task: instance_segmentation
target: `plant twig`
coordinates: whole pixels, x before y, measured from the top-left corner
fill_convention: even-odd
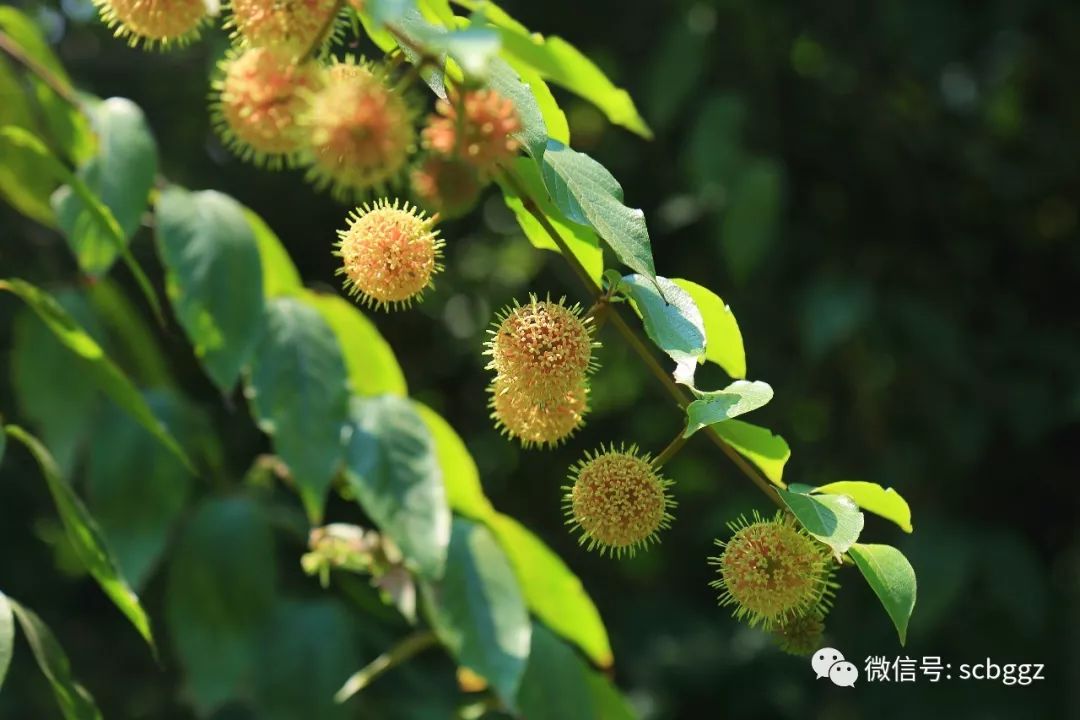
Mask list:
[[[606,314],[610,322],[654,376],[665,388],[681,410],[685,409],[693,399],[688,394],[661,365],[638,332],[626,322],[616,306],[609,303]],[[553,226],[513,172],[506,169],[504,176],[509,184],[519,196],[524,206],[556,244],[576,275],[596,301],[603,297],[603,292],[574,255],[558,231]],[[713,443],[717,445],[741,472],[745,475],[771,500],[780,507],[785,507],[774,487],[709,425],[704,431]]]
[[[77,109],[82,109],[82,103],[71,86],[50,70],[35,59],[25,54],[19,46],[5,33],[0,30],[0,49],[17,63],[40,79],[62,99]]]
[[[339,691],[335,694],[334,699],[339,704],[344,702],[368,686],[381,675],[411,658],[426,649],[439,643],[436,636],[431,630],[423,630],[408,636],[390,650],[382,654],[366,666],[348,678]]]
[[[662,452],[652,460],[652,466],[658,470],[661,468],[677,454],[689,439],[681,430],[676,436]]]

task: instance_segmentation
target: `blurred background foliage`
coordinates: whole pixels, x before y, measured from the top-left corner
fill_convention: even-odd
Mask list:
[[[857,665],[868,655],[1047,663],[1047,681],[1023,688],[976,681],[858,686],[845,692],[815,681],[806,661],[781,655],[763,634],[743,628],[716,606],[705,558],[729,519],[767,504],[717,451],[697,436],[668,467],[680,507],[660,547],[619,562],[584,553],[564,529],[558,503],[564,470],[587,448],[621,438],[658,452],[677,430],[680,415],[614,336],[605,335],[590,424],[570,445],[542,456],[503,441],[488,422],[480,345],[493,310],[533,289],[582,297],[562,262],[530,247],[496,194],[467,219],[445,224],[448,271],[418,310],[372,317],[397,353],[414,395],[446,416],[471,447],[492,501],[541,535],[582,578],[607,623],[616,660],[615,679],[644,718],[753,717],[808,718],[911,717],[913,713],[983,718],[1080,716],[1080,646],[1080,546],[1075,453],[1080,437],[1080,317],[1077,313],[1080,104],[1074,77],[1080,62],[1080,6],[1065,1],[745,2],[592,3],[506,0],[503,5],[533,30],[566,36],[633,93],[657,135],[650,144],[610,125],[591,107],[562,94],[576,146],[607,164],[648,217],[660,272],[707,284],[731,304],[746,339],[750,376],[771,382],[777,397],[752,419],[783,434],[794,449],[785,480],[814,483],[863,478],[899,489],[913,506],[916,533],[908,537],[871,515],[866,538],[900,545],[919,573],[919,594],[907,648],[900,649],[875,596],[847,570],[827,635]],[[232,487],[265,444],[240,404],[223,404],[174,326],[158,359],[120,357],[148,385],[165,372],[196,406],[163,391],[151,399],[217,472],[212,485],[190,482],[127,423],[105,409],[93,420],[109,429],[78,468],[84,493],[105,528],[121,528],[118,551],[157,619],[207,611],[231,629],[259,611],[286,614],[260,648],[253,676],[241,679],[255,703],[219,708],[216,719],[332,717],[333,673],[371,659],[405,631],[362,580],[323,594],[297,567],[304,540],[283,512],[280,526],[239,532],[246,523],[263,523],[240,498],[185,508],[186,498]],[[159,145],[164,175],[191,188],[219,188],[259,212],[283,239],[308,285],[334,285],[330,241],[346,209],[303,184],[298,172],[263,173],[234,159],[215,139],[206,113],[207,75],[228,42],[218,31],[186,51],[144,54],[110,39],[87,0],[19,4],[40,22],[78,86],[101,97],[128,96],[144,109]],[[33,461],[9,447],[0,479],[0,565],[4,589],[41,614],[64,643],[76,672],[109,717],[191,718],[176,666],[156,667],[141,641],[93,584],[77,577]],[[452,663],[430,652],[381,680],[336,717],[446,717],[457,702]],[[0,269],[35,283],[78,276],[62,238],[0,206]],[[74,391],[60,407],[29,402],[37,384],[67,381],[60,357],[42,350],[29,357],[0,352],[0,406],[33,426],[64,421],[85,398]],[[0,718],[52,717],[56,710],[46,685],[29,662],[16,662],[0,697]],[[194,610],[170,601],[170,583],[233,583],[237,606]],[[201,547],[229,554],[236,571],[215,579],[182,558]],[[69,308],[93,328],[96,304],[110,302],[108,285],[70,296]],[[48,347],[43,330],[15,321],[16,302],[0,303],[1,338],[39,332],[35,347]],[[212,696],[231,660],[208,650],[201,697]],[[170,478],[175,496],[139,498],[145,480]],[[132,247],[144,266],[157,267],[148,231]],[[157,546],[172,541],[179,559],[156,568]],[[135,326],[97,328],[105,343]],[[181,538],[166,532],[182,511],[188,520]],[[257,607],[276,592],[295,600]],[[53,448],[72,463],[75,449]]]

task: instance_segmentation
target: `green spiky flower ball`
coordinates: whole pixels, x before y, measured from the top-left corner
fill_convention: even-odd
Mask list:
[[[710,585],[721,591],[720,602],[722,606],[734,606],[733,615],[751,626],[761,626],[770,630],[798,616],[828,605],[834,585],[831,581],[833,562],[827,547],[812,537],[789,517],[779,513],[773,519],[765,520],[755,513],[753,522],[742,518],[728,526],[734,533],[728,541],[715,541],[724,551],[719,557],[710,558],[710,563],[718,567],[721,576]]]
[[[803,615],[797,616],[785,621],[773,630],[773,637],[780,649],[789,654],[799,656],[808,656],[823,646],[823,636],[825,627],[823,614],[821,610],[815,609]]]
[[[670,511],[675,504],[668,491],[672,481],[662,477],[652,464],[649,455],[640,455],[635,445],[590,452],[570,470],[571,485],[565,487],[564,506],[568,523],[580,531],[579,542],[592,550],[598,548],[602,554],[621,556],[625,553],[632,555],[658,541],[658,532],[669,527],[672,517]]]

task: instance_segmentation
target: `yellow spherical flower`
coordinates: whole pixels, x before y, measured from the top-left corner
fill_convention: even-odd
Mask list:
[[[458,158],[430,155],[410,173],[410,180],[414,195],[425,207],[445,218],[454,218],[463,216],[475,206],[480,194],[481,188],[479,176],[472,166]]]
[[[230,52],[220,65],[221,77],[214,82],[216,97],[213,107],[214,124],[227,146],[243,158],[274,167],[291,161],[302,144],[298,118],[305,104],[305,97],[317,84],[317,69],[310,63],[296,65],[283,53],[266,48],[251,48],[240,53]]]
[[[787,620],[773,630],[773,636],[781,650],[789,654],[799,656],[808,656],[823,646],[824,620],[823,614],[818,608],[807,613]]]
[[[584,416],[588,409],[587,388],[583,382],[554,402],[537,403],[520,393],[497,377],[490,388],[492,416],[502,433],[519,440],[523,447],[542,446],[554,447],[572,435],[584,422]]]
[[[733,615],[751,625],[772,629],[794,618],[828,606],[831,597],[833,564],[827,547],[811,536],[790,518],[778,513],[774,519],[763,520],[756,513],[752,522],[741,519],[729,525],[734,534],[727,542],[715,541],[724,551],[719,557],[710,558],[710,563],[718,567],[721,576],[710,585],[722,591],[720,599],[722,606],[735,605]]]
[[[499,314],[497,323],[489,332],[491,337],[486,343],[485,354],[492,358],[486,368],[495,370],[506,385],[535,403],[555,401],[580,385],[595,366],[591,353],[597,344],[593,342],[593,327],[591,317],[582,318],[580,306],[566,307],[562,301],[541,300],[531,294],[529,303],[506,309]]]
[[[203,0],[95,0],[102,19],[112,29],[117,37],[126,37],[130,46],[136,46],[141,42],[148,46],[159,46],[163,48],[185,44],[198,37],[199,29],[208,16],[207,6]]]
[[[667,491],[672,481],[663,478],[653,466],[648,455],[639,455],[636,446],[623,447],[617,450],[613,447],[589,454],[570,470],[572,485],[565,487],[564,505],[569,523],[581,531],[579,542],[591,549],[599,548],[601,552],[621,556],[624,552],[633,555],[637,549],[644,548],[657,541],[657,532],[668,527],[672,518],[670,511],[676,504]]]
[[[330,186],[338,197],[361,194],[370,190],[380,190],[403,174],[409,156],[415,149],[414,113],[404,97],[387,84],[380,71],[370,66],[341,63],[334,66],[327,72],[322,86],[311,98],[302,120],[308,143],[304,158],[310,163],[309,177],[321,188]]]
[[[436,105],[437,114],[430,116],[423,134],[424,148],[440,154],[459,157],[472,165],[482,174],[492,174],[498,166],[514,157],[520,148],[520,144],[512,135],[521,130],[521,123],[513,102],[493,90],[483,89],[452,96],[447,100],[440,100]]]
[[[270,47],[292,56],[302,53],[333,35],[338,7],[336,0],[230,0],[231,15],[225,26],[234,28],[234,36],[242,45],[250,47]]]
[[[439,262],[443,242],[432,227],[435,221],[407,203],[402,205],[384,199],[357,209],[350,214],[348,228],[338,231],[337,254],[344,264],[337,272],[345,276],[345,284],[350,294],[359,296],[365,303],[376,308],[407,307],[415,300],[420,300],[424,290],[432,285],[432,276],[442,269]]]

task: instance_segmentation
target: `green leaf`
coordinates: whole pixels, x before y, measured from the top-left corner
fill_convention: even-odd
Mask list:
[[[82,289],[90,303],[93,317],[102,325],[104,340],[117,365],[127,371],[135,383],[142,387],[174,387],[175,383],[170,372],[168,362],[151,326],[146,322],[140,309],[136,307],[119,286],[111,280],[105,278]],[[61,305],[65,300],[60,297]]]
[[[356,631],[348,610],[332,599],[309,601],[279,600],[258,644],[258,668],[255,678],[255,704],[259,711],[256,716],[268,720],[295,720],[299,718],[330,720],[355,716],[348,709],[334,702],[334,694],[343,681],[360,662],[356,650]]]
[[[734,379],[746,379],[746,359],[742,336],[734,315],[728,305],[718,296],[707,288],[691,281],[682,279],[672,279],[673,283],[690,295],[701,315],[704,327],[706,342],[704,359],[717,364]]]
[[[354,304],[339,296],[306,291],[302,295],[304,301],[316,309],[336,336],[343,355],[351,388],[354,394],[366,397],[388,394],[405,397],[408,392],[405,378],[394,352],[372,321],[365,316]]]
[[[136,388],[105,354],[100,345],[84,331],[50,294],[19,279],[0,280],[0,291],[6,290],[20,297],[38,316],[66,348],[83,361],[84,370],[98,387],[117,404],[151,432],[159,442],[176,455],[193,472],[193,466],[177,442],[151,410]]]
[[[6,143],[3,152],[3,160],[0,164],[0,196],[19,212],[37,222],[55,228],[56,220],[48,198],[59,183],[53,171],[40,162],[39,156],[31,150],[18,144]],[[19,128],[29,131],[35,127],[35,120],[28,96],[17,75],[5,61],[0,63],[0,122],[0,128]]]
[[[172,556],[165,596],[166,621],[177,657],[184,671],[187,692],[200,715],[205,715],[249,686],[260,663],[257,644],[272,613],[275,590],[275,559],[271,529],[254,503],[242,497],[210,500],[199,507],[181,533]]]
[[[160,558],[192,491],[192,478],[183,465],[161,447],[148,432],[129,417],[110,407],[95,421],[94,450],[88,456],[85,476],[87,503],[114,552],[119,566],[135,588],[143,587]],[[207,420],[184,405],[180,399],[171,393],[161,392],[148,395],[148,402],[176,435],[188,439],[196,432],[206,426]]]
[[[621,289],[628,293],[642,319],[646,332],[650,339],[676,363],[674,376],[677,381],[693,387],[695,370],[698,363],[705,356],[706,340],[704,321],[691,295],[667,278],[657,277],[651,279],[638,275],[628,275],[622,279]]]
[[[435,411],[419,402],[413,401],[414,407],[430,431],[435,444],[436,456],[441,467],[449,505],[454,512],[475,519],[485,521],[496,512],[484,493],[476,464],[464,442],[452,427]]]
[[[596,607],[580,581],[559,557],[535,535],[514,519],[501,513],[494,513],[487,522],[511,562],[530,610],[554,631],[583,650],[598,667],[610,667],[614,662],[606,630]]]
[[[14,648],[14,622],[11,604],[5,594],[0,590],[0,690],[2,690],[5,678],[12,659]],[[2,450],[6,434],[0,431],[0,459],[2,459]]]
[[[713,430],[733,448],[753,463],[776,486],[782,488],[787,487],[782,479],[784,467],[791,454],[789,446],[783,438],[768,429],[738,420],[730,420],[713,426]]]
[[[597,106],[611,122],[626,128],[648,139],[652,139],[652,132],[637,110],[629,93],[613,84],[595,64],[568,42],[557,36],[544,37],[537,33],[528,34],[513,28],[499,27],[504,49],[511,57],[535,69],[543,78],[563,87]]]
[[[838,558],[856,542],[864,526],[864,516],[852,500],[845,496],[832,495],[816,496],[778,489],[777,493],[805,529],[812,535],[830,547]]]
[[[526,158],[517,158],[513,164],[513,174],[524,189],[527,198],[520,197],[512,184],[501,178],[495,178],[502,191],[505,204],[513,213],[526,237],[535,248],[560,252],[558,246],[539,221],[526,207],[526,199],[531,200],[563,239],[570,250],[588,274],[599,286],[604,272],[602,251],[597,235],[588,227],[567,221],[550,200],[536,164]]]
[[[55,157],[38,137],[18,127],[6,126],[0,128],[0,146],[6,146],[18,153],[29,153],[38,159],[40,167],[46,168],[57,181],[68,184],[86,208],[92,221],[97,225],[106,238],[111,238],[118,252],[135,279],[159,323],[165,325],[161,305],[147,276],[130,252],[124,232],[111,212],[96,196],[82,179],[73,173],[59,160]]]
[[[745,282],[762,261],[774,242],[780,224],[783,207],[784,174],[782,168],[772,160],[755,159],[746,169],[732,192],[731,197],[720,223],[720,244],[729,270],[736,281]]]
[[[871,587],[878,596],[897,629],[901,645],[906,643],[908,623],[916,601],[917,584],[914,570],[904,555],[897,549],[887,545],[854,543],[848,552]]]
[[[443,574],[450,535],[451,516],[432,436],[407,397],[384,396],[370,399],[354,399],[351,408],[351,434],[346,451],[346,479],[364,510],[399,547],[410,564],[425,578],[438,579]]]
[[[94,578],[105,593],[125,616],[153,649],[154,641],[148,618],[140,603],[139,599],[120,570],[100,529],[70,485],[61,475],[58,467],[47,449],[35,438],[17,426],[8,425],[5,429],[8,435],[25,445],[38,462],[64,528],[66,535],[82,565]]]
[[[121,244],[125,247],[140,225],[143,214],[147,208],[157,169],[156,145],[140,108],[130,101],[122,98],[111,98],[89,106],[88,113],[98,141],[97,153],[78,169],[77,175],[87,187],[111,212],[122,232]],[[69,185],[64,185],[53,194],[52,201],[60,227],[82,270],[95,278],[105,274],[115,261],[121,249],[112,230],[97,222],[93,211]]]
[[[773,398],[773,390],[769,384],[759,381],[736,380],[720,391],[694,391],[696,398],[686,409],[688,421],[684,436],[688,437],[698,430],[707,426],[725,422],[733,418],[764,406]]]
[[[510,58],[509,62],[511,66],[525,84],[530,88],[543,120],[548,137],[566,145],[570,145],[570,132],[567,117],[560,107],[549,86],[535,70],[522,63]]]
[[[509,561],[488,529],[464,518],[454,518],[445,577],[439,582],[422,584],[430,621],[441,641],[460,664],[483,676],[509,709],[516,710],[516,698],[529,654],[531,629],[528,612]]]
[[[267,302],[262,335],[253,357],[246,394],[260,429],[272,437],[275,450],[288,466],[311,522],[321,524],[326,492],[343,459],[342,433],[348,419],[348,395],[345,362],[333,332],[318,311],[298,299],[281,297]]]
[[[264,304],[259,250],[242,206],[230,197],[214,191],[190,192],[177,187],[171,187],[162,192],[157,204],[156,236],[159,253],[166,272],[167,293],[177,316],[206,372],[224,394],[232,390],[241,372],[250,359],[259,333]]]
[[[913,532],[910,508],[904,498],[891,488],[886,489],[876,483],[861,481],[840,481],[817,487],[813,492],[818,493],[845,495],[849,497],[861,508],[892,521],[907,533]]]
[[[0,432],[0,465],[2,463],[6,448],[6,432]],[[2,426],[3,420],[0,416],[0,426]]]
[[[280,296],[298,294],[303,288],[302,279],[285,248],[277,236],[261,217],[247,207],[243,207],[243,212],[253,234],[260,256],[264,297],[268,299]]]
[[[595,671],[570,647],[541,623],[534,621],[529,660],[518,697],[523,716],[533,720],[632,720],[635,716],[619,693],[607,678]]]
[[[548,141],[541,168],[544,183],[554,203],[569,220],[595,229],[623,264],[650,279],[656,278],[656,274],[649,237],[643,212],[623,205],[623,189],[607,169],[587,155],[575,151],[556,141]]]
[[[49,628],[34,612],[9,598],[10,605],[39,667],[51,686],[58,705],[65,720],[101,720],[101,715],[90,693],[75,680],[72,674],[69,660]]]
[[[526,84],[510,64],[500,58],[494,58],[490,64],[489,70],[488,85],[498,93],[512,102],[521,123],[521,130],[513,136],[522,143],[524,148],[537,163],[541,162],[549,143],[549,136],[544,118],[536,98],[530,86]]]

